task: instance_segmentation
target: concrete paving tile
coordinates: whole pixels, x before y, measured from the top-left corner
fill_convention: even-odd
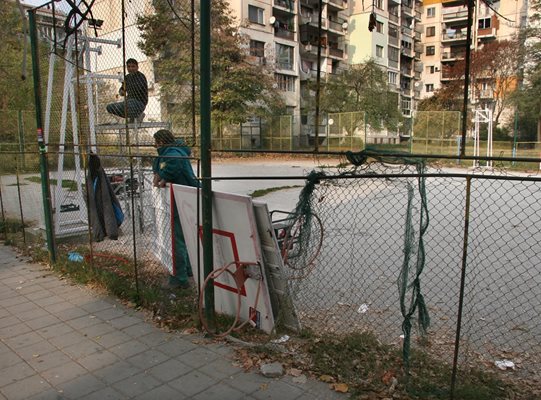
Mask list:
[[[181,355],[190,351],[194,350],[197,346],[188,340],[177,338],[179,337],[173,337],[168,341],[166,342],[154,347],[155,349],[160,351],[173,357]]]
[[[75,331],[68,327],[71,330],[63,334],[61,333],[54,337],[48,338],[49,342],[56,346],[59,349],[64,349],[88,339],[82,335],[79,331]]]
[[[60,351],[55,351],[50,353],[34,358],[27,360],[27,361],[36,371],[41,372],[57,366],[62,365],[71,361],[69,357]]]
[[[98,390],[104,389],[106,385],[91,374],[86,374],[75,378],[67,382],[62,383],[56,386],[57,390],[62,390],[63,395],[69,398],[74,399],[79,399],[84,396]]]
[[[138,337],[138,340],[152,347],[155,347],[160,345],[161,344],[166,343],[170,341],[173,335],[170,333],[163,332],[159,330],[154,330],[154,332],[148,334],[140,337]]]
[[[126,359],[126,361],[136,366],[143,368],[148,369],[159,364],[164,362],[171,358],[163,353],[156,350],[151,349],[146,351]]]
[[[109,385],[113,383],[118,381],[123,380],[129,377],[143,372],[143,368],[138,368],[130,364],[125,361],[121,360],[109,366],[96,371],[95,370],[93,374],[100,379]]]
[[[121,381],[117,382],[112,385],[114,389],[119,391],[124,394],[128,397],[134,397],[142,394],[147,392],[160,385],[160,381],[148,374],[142,373],[137,374]]]
[[[188,396],[192,396],[203,391],[207,389],[213,385],[218,383],[218,381],[203,373],[199,371],[193,371],[187,374],[168,382],[168,385],[175,389],[180,391]]]
[[[44,339],[40,335],[36,333],[31,331],[27,331],[26,333],[19,334],[15,336],[5,337],[5,343],[9,346],[14,349],[18,349],[22,347],[28,346],[39,342]]]
[[[104,321],[106,321],[120,317],[125,315],[126,311],[113,305],[112,307],[92,312],[92,314]]]
[[[114,330],[110,332],[100,335],[99,334],[99,338],[93,337],[94,340],[106,348],[116,347],[116,346],[133,340],[131,337],[117,330]]]
[[[212,377],[219,380],[229,378],[233,376],[242,372],[240,368],[233,366],[231,360],[225,359],[217,359],[212,362],[201,367],[199,370]]]
[[[81,317],[73,319],[66,321],[66,323],[75,329],[80,329],[95,325],[102,322],[101,320],[92,315],[86,315]]]
[[[5,370],[3,369],[8,368],[18,364],[24,360],[15,353],[11,351],[8,352],[2,353],[1,357],[0,358],[0,370]]]
[[[183,394],[177,390],[170,387],[166,385],[162,385],[148,392],[142,394],[136,397],[135,396],[135,400],[154,400],[158,399],[163,400],[180,400],[187,399],[187,396]],[[221,399],[226,400],[226,398]]]
[[[157,328],[152,325],[152,324],[145,322],[141,322],[134,325],[132,325],[126,328],[122,329],[122,332],[134,338],[140,338],[151,333],[155,332]]]
[[[44,309],[40,307],[36,307],[36,308],[22,312],[17,314],[17,317],[22,321],[27,322],[34,319],[49,315]]]
[[[59,337],[75,332],[70,326],[62,322],[60,323],[38,329],[37,333],[41,335],[43,338],[48,339]]]
[[[35,302],[39,304],[39,305],[43,307],[44,306],[66,301],[63,298],[55,294],[41,299],[38,301]]]
[[[56,324],[60,323],[61,322],[58,318],[53,315],[46,315],[27,321],[26,323],[34,330],[35,330]]]
[[[248,394],[253,393],[259,390],[263,390],[269,385],[270,379],[256,373],[250,373],[242,372],[242,373],[235,375],[234,378],[227,381],[229,385],[243,392]]]
[[[66,363],[58,366],[47,370],[42,372],[41,374],[51,385],[55,386],[68,381],[72,380],[77,377],[88,373],[88,371],[76,362],[72,361],[69,361]]]
[[[59,293],[62,292],[62,287],[67,285],[69,284],[65,281],[60,280],[56,279],[48,279],[43,282],[39,283],[41,284],[39,285],[46,289],[55,289],[55,292]]]
[[[60,312],[73,307],[73,306],[70,302],[66,301],[56,303],[42,306],[43,309],[52,314],[56,315]]]
[[[62,392],[58,392],[57,390],[53,388],[40,393],[29,398],[26,400],[68,400],[68,398],[64,396]]]
[[[278,380],[269,380],[268,386],[261,387],[250,395],[254,397],[259,400],[275,399],[288,400],[293,400],[297,398],[303,394],[302,390],[297,387],[288,384],[282,381]]]
[[[81,307],[90,313],[94,313],[103,310],[108,309],[114,307],[112,306],[114,305],[107,301],[99,299],[92,299],[81,305]]]
[[[97,352],[105,350],[104,348],[97,343],[93,341],[86,337],[84,340],[70,346],[63,348],[62,351],[69,355],[71,358],[76,360]]]
[[[80,364],[89,371],[93,372],[99,369],[106,367],[119,361],[118,357],[109,351],[105,350],[106,351],[100,351],[78,359],[79,364]]]
[[[125,400],[125,395],[109,387],[101,389],[81,398],[80,400]],[[153,399],[155,400],[162,399],[157,397]]]
[[[188,373],[192,371],[192,368],[181,362],[177,360],[171,359],[157,365],[147,370],[148,374],[149,373],[161,381],[166,382],[179,377]]]
[[[108,348],[111,352],[115,353],[119,358],[126,359],[130,357],[141,353],[149,350],[149,347],[142,343],[135,340],[132,340],[127,342],[112,346]]]
[[[67,321],[89,315],[87,311],[79,307],[73,306],[73,305],[69,308],[68,308],[56,313],[56,316],[62,320],[63,321]]]
[[[213,386],[194,396],[193,397],[194,400],[213,400],[234,399],[238,399],[240,400],[245,398],[245,394],[227,385],[222,383],[218,383],[217,385]]]
[[[25,400],[32,396],[48,390],[52,389],[48,382],[47,382],[42,378],[38,375],[33,375],[23,379],[14,383],[8,385],[1,388],[0,391],[4,396],[10,400]]]
[[[8,327],[17,324],[21,323],[21,320],[15,316],[11,314],[7,314],[9,315],[0,318],[0,327]]]
[[[45,299],[54,294],[55,293],[51,291],[46,289],[40,289],[42,290],[33,291],[33,292],[26,295],[26,298],[33,301],[37,304],[41,306],[42,306],[41,299]]]
[[[16,349],[17,354],[24,359],[29,359],[52,352],[53,351],[57,350],[56,347],[49,343],[47,340],[44,339],[40,341],[31,345]]]
[[[25,301],[19,303],[14,305],[4,305],[4,306],[12,315],[16,315],[17,316],[30,311],[40,310],[41,308],[37,305],[31,301],[25,299]]]
[[[24,361],[0,370],[0,388],[7,385],[28,377],[36,374],[36,372]]]
[[[205,365],[219,357],[218,354],[201,347],[198,347],[193,350],[184,354],[176,358],[181,361],[195,368],[199,368]]]
[[[113,319],[108,321],[111,325],[117,329],[121,329],[140,323],[141,321],[139,318],[130,316],[121,316],[121,317]]]
[[[85,335],[91,338],[100,337],[108,333],[115,331],[115,330],[110,324],[103,322],[104,323],[100,323],[84,328],[80,329],[80,332]]]

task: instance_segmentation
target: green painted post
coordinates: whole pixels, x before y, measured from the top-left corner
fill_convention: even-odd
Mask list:
[[[517,150],[518,122],[518,114],[517,110],[515,110],[514,117],[514,126],[513,143],[513,147],[512,152],[513,158],[516,158],[517,154]],[[517,163],[513,160],[512,164],[513,166]]]
[[[39,53],[37,37],[37,32],[35,14],[33,10],[28,10],[30,33],[32,64],[35,107],[36,122],[39,151],[42,197],[44,211],[47,245],[50,262],[55,264],[56,260],[56,250],[53,231],[51,198],[49,180],[49,176],[47,160],[47,149],[44,142],[43,129],[40,82],[39,59]]]
[[[210,59],[211,29],[210,20],[211,0],[202,0],[200,7],[200,86],[201,93],[200,98],[201,122],[201,169],[203,181],[202,184],[202,194],[203,256],[204,271],[205,279],[213,270],[212,204],[212,183],[210,179],[211,175],[211,108],[210,82],[211,78]],[[214,291],[213,280],[210,280],[206,287],[204,296],[205,300],[205,315],[208,322],[214,326],[215,313],[214,300]]]

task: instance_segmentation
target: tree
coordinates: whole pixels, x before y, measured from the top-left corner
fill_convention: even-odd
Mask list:
[[[330,76],[327,82],[322,82],[320,92],[320,109],[327,113],[352,112],[364,112],[367,124],[376,129],[386,128],[390,130],[396,130],[403,119],[398,107],[398,94],[390,90],[386,74],[376,62],[372,59],[364,63],[353,65],[340,74]],[[354,129],[364,122],[364,117],[359,113],[360,117],[353,124]],[[315,91],[315,81],[310,86],[311,91]]]
[[[21,80],[24,49],[23,43],[26,39],[23,35],[21,16],[16,6],[15,2],[4,1],[0,1],[0,37],[0,53],[2,56],[0,60],[0,110],[21,110],[33,108],[32,85],[32,79]]]
[[[539,94],[541,90],[541,0],[533,0],[531,6],[534,12],[530,21],[530,26],[522,32],[521,37],[524,49],[524,58],[522,64],[522,83],[513,99],[517,108],[517,116],[519,120],[519,129],[521,138],[528,141],[533,140],[541,143],[541,98]]]
[[[512,104],[512,95],[517,87],[519,62],[520,58],[519,43],[515,40],[503,40],[486,43],[483,47],[472,52],[470,62],[470,100],[492,108],[494,121],[497,126],[504,111]],[[418,109],[425,110],[462,110],[464,81],[466,67],[465,61],[461,60],[446,68],[442,72],[446,78],[450,78],[450,82],[435,92],[431,98],[423,100],[419,105]]]
[[[213,118],[221,122],[243,123],[250,116],[262,116],[280,112],[284,107],[283,100],[275,88],[272,73],[259,63],[249,61],[246,42],[246,38],[239,34],[239,30],[225,0],[215,0],[211,12],[211,109]],[[196,110],[199,105],[199,38],[197,34],[199,29],[196,23],[195,71],[192,71],[191,56],[191,44],[189,1],[183,0],[175,2],[175,10],[174,14],[167,0],[153,0],[155,13],[139,17],[138,25],[142,32],[142,40],[139,45],[143,52],[154,60],[155,74],[160,85],[162,101],[180,105],[177,110],[169,110],[185,116],[191,115],[192,103],[192,75],[195,74],[195,87],[196,93],[195,104]],[[193,17],[198,21],[197,14]]]

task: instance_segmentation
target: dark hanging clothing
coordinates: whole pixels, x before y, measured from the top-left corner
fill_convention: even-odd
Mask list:
[[[111,186],[109,179],[101,165],[98,155],[91,154],[89,157],[89,170],[86,184],[88,195],[88,206],[90,217],[90,224],[94,241],[102,241],[106,235],[113,240],[118,239],[119,232],[119,228],[125,218],[119,202]]]

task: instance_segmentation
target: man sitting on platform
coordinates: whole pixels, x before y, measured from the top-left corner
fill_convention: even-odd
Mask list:
[[[148,84],[145,75],[138,70],[138,63],[134,58],[129,58],[126,63],[128,73],[125,78],[125,80],[119,90],[119,96],[126,96],[125,101],[115,103],[111,103],[106,106],[107,112],[114,115],[125,118],[129,118],[129,122],[134,122],[136,119],[139,124],[143,121],[145,108],[148,102]]]

